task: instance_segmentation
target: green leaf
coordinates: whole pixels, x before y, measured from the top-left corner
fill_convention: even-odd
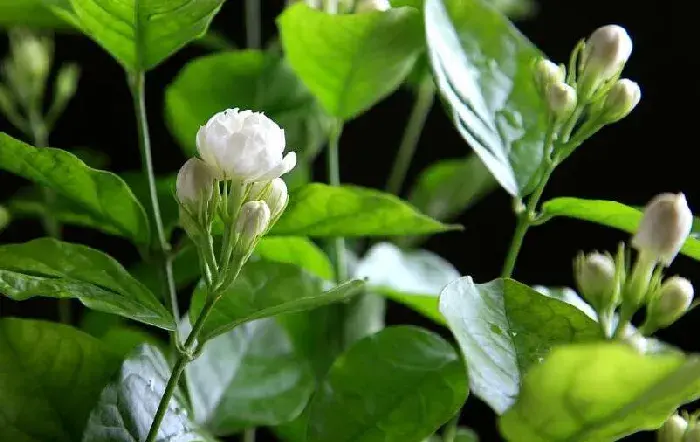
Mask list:
[[[10,442],[35,442],[39,441],[74,442],[80,439],[91,408],[97,401],[101,390],[118,367],[120,359],[97,340],[86,334],[65,325],[35,320],[5,318],[0,321],[0,401],[2,408],[0,415],[0,440]]]
[[[41,238],[25,243],[0,246],[0,292],[15,300],[23,300],[37,296],[61,298],[77,298],[86,306],[96,310],[115,314],[172,331],[175,327],[173,318],[148,289],[136,280],[116,260],[101,252],[81,245],[62,242],[48,238]]]
[[[273,319],[268,318],[249,322],[208,342],[201,356],[187,366],[188,386],[196,420],[217,435],[231,434],[248,427],[275,425],[292,420],[302,412],[314,388],[314,379],[310,368],[296,352],[285,330]]]
[[[452,346],[437,335],[416,327],[401,326],[388,328],[357,343],[335,361],[325,380],[313,398],[310,407],[308,442],[400,442],[411,440],[421,440],[433,433],[459,410],[467,396],[467,379],[462,362]]]
[[[532,67],[540,53],[504,16],[481,0],[425,0],[425,22],[429,56],[436,82],[456,128],[507,192],[515,196],[523,196],[530,192],[529,186],[542,160],[543,141],[547,127],[546,107],[535,86]]]
[[[631,233],[635,233],[642,218],[642,211],[614,201],[580,199],[569,197],[560,197],[544,203],[542,210],[542,215],[548,218],[559,216],[563,216],[596,223],[622,230]],[[679,252],[696,260],[700,260],[700,239],[690,236]]]
[[[19,26],[25,26],[35,28],[67,28],[71,26],[53,13],[44,4],[43,0],[0,0],[0,28]]]
[[[179,221],[179,206],[175,197],[176,181],[176,174],[156,177],[156,190],[159,202],[161,217],[166,233],[169,236],[178,225]],[[144,207],[150,207],[150,189],[145,175],[141,172],[127,172],[119,175],[127,184]]]
[[[126,184],[117,176],[109,172],[94,169],[87,166],[72,154],[59,149],[47,148],[35,148],[10,137],[0,132],[0,168],[23,177],[37,184],[48,187],[77,205],[91,218],[94,225],[104,224],[107,228],[141,244],[149,244],[149,226],[146,212]]]
[[[334,280],[334,272],[330,261],[325,253],[311,241],[307,238],[290,236],[269,236],[262,239],[257,246],[255,250],[255,255],[265,260],[283,263],[293,264],[321,278],[328,280]]]
[[[479,442],[479,438],[477,434],[473,430],[466,428],[458,428],[454,438],[454,442]]]
[[[274,235],[322,236],[381,236],[426,234],[458,229],[458,226],[446,225],[418,212],[412,207],[394,196],[376,190],[352,186],[343,186],[335,187],[318,183],[311,183],[292,193],[288,206],[280,219],[271,231]]]
[[[368,109],[395,90],[407,76],[424,45],[420,17],[414,8],[396,8],[384,12],[332,15],[311,8],[300,3],[287,8],[278,20],[282,45],[291,66],[329,114],[344,120],[352,119]]]
[[[48,0],[55,12],[65,19],[72,22],[113,56],[127,71],[134,72],[152,69],[189,42],[204,35],[211,21],[219,10],[224,0],[182,0],[178,2],[128,0],[124,1],[102,0]]]
[[[555,345],[601,339],[598,324],[575,307],[553,298],[548,297],[511,279],[498,279],[485,284],[475,285],[471,277],[463,277],[446,286],[440,296],[440,311],[444,316],[462,351],[468,368],[471,390],[488,404],[498,413],[503,413],[514,401],[519,392],[521,378],[530,368],[540,362]]]
[[[312,95],[299,80],[280,55],[261,51],[248,50],[220,53],[195,59],[186,65],[166,91],[166,114],[170,129],[188,155],[196,153],[196,134],[200,126],[216,113],[234,107],[264,112],[285,130],[287,146],[303,158],[312,158],[327,138],[330,121]]]
[[[130,353],[138,346],[145,343],[156,345],[162,345],[162,342],[147,332],[131,324],[122,317],[97,311],[92,310],[85,312],[80,322],[80,329],[103,342],[105,346],[115,353],[125,357]]]
[[[350,281],[326,290],[326,282],[293,265],[271,262],[259,261],[246,264],[235,282],[221,296],[203,326],[201,334],[203,341],[233,329],[239,325],[252,320],[306,310],[332,303],[344,301],[357,293],[365,283],[361,281]],[[203,308],[206,298],[206,288],[200,283],[193,296],[190,317],[193,323]]]
[[[521,393],[516,403],[500,420],[500,428],[507,440],[515,442],[546,442],[557,441],[578,442],[591,441],[602,442],[615,441],[638,431],[656,429],[681,405],[700,398],[700,359],[697,355],[685,356],[681,353],[644,355],[621,343],[607,343],[572,345],[554,349],[541,365],[535,367],[525,376]]]
[[[451,159],[438,161],[422,172],[411,193],[409,201],[419,209],[431,217],[441,220],[451,219],[470,207],[495,189],[497,183],[477,155],[471,155],[463,159]]]
[[[438,296],[446,285],[460,277],[459,273],[451,264],[435,254],[425,250],[405,251],[390,243],[379,243],[372,247],[358,265],[355,274],[357,278],[366,278],[369,290],[387,297],[397,302],[404,304],[440,324],[446,324],[438,308]]]
[[[81,442],[139,442],[145,440],[162,396],[171,371],[164,357],[156,347],[143,345],[136,349],[123,364],[117,377],[104,388],[97,405],[92,412]],[[182,395],[177,391],[171,400],[155,440],[159,442],[213,442],[213,438],[206,435],[190,420]]]

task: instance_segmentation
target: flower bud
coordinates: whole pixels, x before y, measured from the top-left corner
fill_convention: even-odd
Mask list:
[[[556,117],[560,119],[565,118],[570,115],[576,106],[577,102],[576,90],[564,82],[562,82],[548,84],[545,90],[546,98],[549,108]]]
[[[539,58],[535,67],[535,78],[538,85],[542,90],[546,89],[547,85],[554,83],[563,83],[565,79],[565,72],[564,68],[544,58]]]
[[[235,226],[235,231],[239,236],[239,247],[246,251],[251,249],[257,238],[265,232],[269,225],[271,216],[269,208],[265,202],[261,201],[247,201],[241,208]]]
[[[641,98],[641,91],[638,84],[628,79],[621,79],[615,83],[606,96],[602,111],[604,120],[606,124],[613,123],[620,120],[628,115],[637,105]]]
[[[637,231],[631,242],[633,247],[642,252],[646,252],[656,260],[667,266],[672,262],[690,233],[693,217],[683,193],[675,194],[665,193],[656,196],[648,203]]]
[[[277,178],[268,182],[256,182],[252,187],[249,195],[251,199],[260,200],[264,201],[268,206],[270,210],[272,220],[276,220],[281,214],[286,207],[289,199],[288,190],[285,182],[281,178]]]
[[[683,437],[688,427],[688,422],[684,418],[677,414],[674,414],[666,420],[662,427],[658,430],[657,437],[657,442],[682,442],[684,441]]]
[[[582,56],[582,64],[583,70],[580,85],[580,91],[584,97],[590,97],[601,85],[610,80],[621,71],[631,54],[632,50],[632,41],[624,28],[616,25],[606,25],[593,32],[587,41]]]
[[[354,13],[359,13],[375,11],[383,11],[390,10],[391,6],[388,0],[359,0],[356,5]]]
[[[205,202],[211,199],[213,193],[214,177],[212,170],[206,163],[196,158],[190,158],[180,169],[177,176],[176,187],[177,198],[181,204],[195,211],[199,209],[201,202]]]
[[[78,65],[72,63],[61,66],[61,67],[57,75],[55,83],[55,96],[57,101],[66,102],[72,98],[75,94],[80,74],[80,69]]]
[[[202,159],[215,170],[218,179],[232,179],[245,183],[260,181],[268,181],[279,177],[296,166],[296,154],[292,152],[283,157],[283,153],[286,144],[284,130],[262,113],[249,111],[241,111],[237,108],[223,111],[216,114],[197,133],[197,148]]]
[[[656,328],[661,328],[672,324],[686,312],[692,301],[694,293],[693,285],[686,278],[675,276],[665,281],[651,300],[649,305],[648,316],[648,321],[656,326]]]
[[[581,294],[591,305],[598,312],[606,311],[614,301],[616,277],[616,268],[615,263],[610,255],[594,252],[587,255],[580,253],[577,257],[575,263],[575,276],[578,288]]]
[[[7,209],[2,206],[0,206],[0,232],[9,224],[10,220],[10,215]]]

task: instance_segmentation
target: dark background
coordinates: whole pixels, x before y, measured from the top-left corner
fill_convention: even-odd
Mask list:
[[[684,191],[694,212],[700,211],[700,188],[697,181],[696,104],[700,88],[695,78],[697,48],[692,16],[678,0],[590,0],[583,2],[539,0],[539,12],[532,18],[517,23],[522,31],[556,62],[565,62],[575,43],[600,25],[615,23],[626,27],[636,45],[624,75],[640,83],[643,97],[636,111],[619,123],[606,128],[587,143],[556,171],[544,197],[565,196],[614,200],[641,206],[656,193]],[[91,41],[76,35],[58,35],[56,41],[57,62],[77,61],[83,70],[78,93],[52,135],[51,146],[66,148],[86,146],[110,155],[110,169],[119,172],[140,168],[132,106],[124,76],[116,62]],[[426,246],[455,264],[463,274],[473,276],[478,283],[498,277],[514,225],[510,198],[500,189],[481,201],[459,219],[465,231],[440,235],[429,240]],[[343,182],[381,188],[384,184],[412,104],[411,94],[403,88],[361,117],[348,123],[341,142],[341,173]],[[527,284],[572,285],[571,261],[578,250],[614,250],[618,242],[628,239],[625,234],[591,224],[565,219],[557,219],[529,232],[514,277]],[[163,90],[189,59],[207,52],[199,47],[185,48],[148,75],[148,101],[156,171],[160,173],[174,172],[185,159],[162,121]],[[411,183],[420,171],[437,159],[463,156],[469,151],[436,101],[427,123],[407,183]],[[97,232],[67,227],[64,238],[105,249],[127,264],[137,256],[126,242]],[[242,47],[244,43],[242,2],[230,0],[215,20],[214,27]],[[463,421],[477,429],[485,441],[498,440],[493,413],[472,396],[463,414]],[[697,310],[658,335],[690,351],[700,351],[700,342],[693,324],[700,316]],[[54,317],[44,300],[15,304],[2,300],[3,315]],[[40,225],[28,220],[13,225],[0,236],[2,243],[24,241],[42,234]],[[700,285],[700,264],[680,256],[668,272],[681,274]],[[265,39],[270,39],[276,32],[274,18],[281,10],[283,1],[265,1],[263,5]],[[431,326],[418,315],[393,304],[389,311],[389,323],[414,323]],[[0,201],[8,198],[23,182],[1,171]],[[0,130],[20,136],[1,118]],[[326,179],[320,157],[317,179]],[[6,40],[2,36],[0,54],[6,52]],[[652,440],[650,436],[636,436],[630,440]]]

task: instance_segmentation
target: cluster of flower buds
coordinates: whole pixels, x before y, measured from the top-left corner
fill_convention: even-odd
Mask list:
[[[675,414],[669,417],[657,433],[657,442],[700,442],[700,427],[697,414],[691,415],[684,413],[683,415]]]
[[[338,13],[360,13],[376,11],[385,11],[391,8],[390,0],[337,0]],[[313,8],[321,10],[328,10],[327,0],[304,0],[307,5]],[[334,13],[337,11],[328,11]]]
[[[661,328],[671,325],[687,312],[691,305],[694,293],[692,284],[685,278],[674,276],[664,280],[661,271],[664,267],[668,267],[679,252],[690,232],[693,217],[683,194],[660,194],[652,199],[646,206],[638,229],[630,243],[639,252],[628,276],[625,261],[624,246],[621,246],[616,257],[596,252],[587,255],[581,254],[575,259],[575,277],[580,294],[597,312],[600,320],[611,319],[616,308],[620,306],[620,322],[627,323],[638,309],[646,304],[646,319],[640,330],[641,334],[648,335]]]
[[[228,271],[234,261],[241,265],[249,257],[258,241],[278,220],[288,203],[288,194],[286,185],[280,177],[295,167],[297,158],[294,152],[283,155],[286,143],[283,129],[262,113],[229,109],[216,114],[197,133],[197,148],[201,158],[191,158],[180,168],[176,184],[177,198],[180,204],[180,223],[195,243],[201,246],[200,250],[207,250],[207,244],[211,244],[211,231],[217,216],[223,223],[224,229],[220,255],[216,269],[209,269],[212,273],[219,272],[219,281],[226,281]]]
[[[535,80],[539,91],[549,109],[553,127],[553,138],[566,142],[575,135],[578,143],[591,135],[604,126],[618,121],[628,115],[640,101],[641,95],[639,86],[633,81],[619,78],[623,69],[632,52],[632,41],[624,28],[616,25],[606,25],[594,31],[588,39],[579,43],[572,53],[568,69],[568,73],[564,65],[558,65],[546,59],[539,59],[535,67]],[[582,123],[577,125],[580,119],[585,119]],[[577,127],[576,135],[571,133]]]

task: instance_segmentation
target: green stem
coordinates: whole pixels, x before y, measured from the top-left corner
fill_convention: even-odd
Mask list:
[[[162,221],[152,160],[151,145],[146,111],[145,94],[145,72],[138,72],[130,76],[129,86],[133,99],[133,103],[138,125],[139,144],[142,160],[142,168],[147,180],[153,220],[155,226],[157,243],[162,269],[161,269],[167,288],[166,304],[176,321],[180,319],[176,288],[173,273],[171,247],[168,241]],[[177,341],[177,332],[172,332],[173,343]]]
[[[442,437],[443,442],[454,442],[461,413],[461,408],[455,415],[445,426],[443,434],[443,439]]]
[[[255,442],[256,438],[255,428],[250,428],[245,430],[243,437],[243,442]]]
[[[245,3],[246,37],[247,47],[250,49],[260,49],[262,44],[261,31],[261,0],[246,0]]]
[[[403,185],[407,173],[415,152],[420,136],[433,103],[435,94],[435,87],[432,79],[425,79],[420,86],[400,146],[386,186],[386,190],[391,193],[398,195]]]
[[[337,121],[334,125],[330,135],[327,157],[327,164],[329,179],[330,186],[340,186],[339,153],[339,141],[342,133],[343,125],[343,121]],[[343,237],[338,237],[333,239],[332,248],[333,262],[335,267],[336,279],[338,283],[347,280],[347,269],[345,257],[345,242]]]

